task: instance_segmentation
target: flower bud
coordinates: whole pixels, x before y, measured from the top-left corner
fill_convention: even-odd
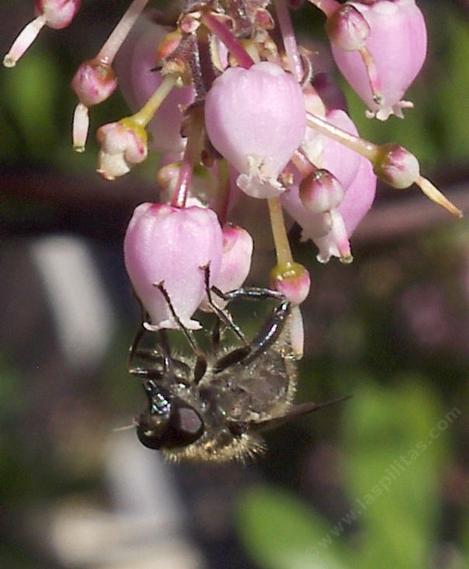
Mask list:
[[[365,18],[358,9],[351,4],[345,4],[332,13],[327,20],[326,29],[331,42],[340,49],[348,51],[360,50],[365,44],[370,32],[370,26]]]
[[[314,213],[324,213],[338,207],[344,196],[345,192],[343,187],[337,179],[328,170],[318,169],[303,179],[300,185],[299,192],[300,198],[305,208]]]
[[[369,116],[375,116],[381,120],[385,120],[392,114],[402,118],[402,109],[414,106],[410,102],[400,100],[422,67],[426,54],[426,26],[421,12],[413,0],[380,0],[369,4],[354,2],[349,4],[362,14],[370,26],[370,33],[366,43],[366,49],[373,62],[374,70],[371,74],[365,64],[361,54],[356,51],[346,51],[332,43],[333,56],[340,70],[352,87],[367,105],[370,111]],[[373,84],[376,90],[372,90]]]
[[[127,174],[132,166],[145,160],[147,156],[147,135],[145,129],[137,125],[130,119],[124,119],[118,122],[105,125],[99,128],[97,132],[97,139],[101,146],[98,159],[98,167],[97,171],[107,180],[113,180],[117,177]]]
[[[384,144],[380,148],[379,156],[374,165],[374,172],[381,180],[393,187],[399,189],[405,189],[417,181],[420,175],[419,163],[416,157],[399,144]]]
[[[267,198],[280,194],[284,189],[277,179],[304,137],[306,121],[305,105],[301,87],[295,79],[278,65],[268,62],[261,62],[246,69],[238,67],[228,69],[216,79],[207,95],[205,105],[205,119],[208,136],[214,146],[240,174],[237,179],[237,185],[250,196],[261,198]]]
[[[181,323],[188,329],[200,329],[200,323],[190,318],[199,306],[205,294],[205,280],[204,267],[209,266],[210,270],[211,282],[218,277],[222,256],[222,232],[216,214],[210,209],[198,207],[178,208],[162,204],[143,203],[136,208],[127,230],[124,242],[125,265],[136,293],[150,317],[151,322],[146,324],[148,329],[153,330],[164,328],[178,329],[178,323],[171,312],[167,301],[156,285],[162,284]]]
[[[72,88],[76,94],[80,102],[87,107],[96,105],[106,100],[115,90],[117,86],[117,78],[111,66],[98,60],[89,60],[82,63],[76,72],[71,84]]]
[[[280,292],[294,305],[296,306],[302,303],[308,295],[310,290],[310,277],[308,271],[301,264],[293,262],[275,266],[270,273],[270,287]]]

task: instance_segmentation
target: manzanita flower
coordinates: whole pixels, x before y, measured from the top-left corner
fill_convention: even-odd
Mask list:
[[[260,198],[267,198],[280,194],[284,189],[277,178],[301,143],[305,132],[306,118],[305,105],[301,87],[295,79],[278,65],[268,62],[261,62],[247,69],[241,68],[229,68],[215,80],[206,98],[205,109],[205,117],[207,132],[211,142],[239,173],[236,184],[249,195]]]
[[[43,27],[47,26],[53,29],[62,29],[70,25],[81,5],[81,0],[35,0],[35,7],[38,14],[37,18],[28,24],[21,32],[4,58],[3,62],[6,67],[14,67],[18,61],[33,42]]]
[[[354,2],[348,3],[363,15],[369,26],[370,31],[365,43],[366,48],[373,61],[373,65],[376,76],[371,78],[362,57],[358,51],[347,51],[333,43],[332,50],[336,62],[340,70],[352,87],[369,107],[369,116],[375,116],[381,120],[385,120],[392,114],[402,118],[402,109],[412,107],[412,102],[401,100],[405,92],[413,81],[423,65],[426,55],[427,39],[425,22],[422,14],[414,0],[377,0],[371,3]],[[372,84],[375,88],[373,93]]]
[[[332,183],[328,174],[322,173],[319,178],[314,181],[312,192],[308,185],[309,179],[303,185],[303,202],[300,196],[298,185],[292,186],[290,190],[282,196],[282,201],[287,211],[302,228],[302,240],[311,239],[319,249],[317,259],[325,264],[333,256],[340,258],[344,263],[352,260],[349,240],[353,232],[370,207],[374,199],[376,188],[376,179],[371,164],[365,158],[359,157],[359,165],[354,179],[347,187],[343,187],[344,194],[337,185],[336,180]],[[329,194],[330,200],[323,199]]]
[[[253,248],[253,240],[250,234],[244,229],[235,225],[227,224],[222,228],[223,238],[223,249],[221,265],[219,272],[212,280],[212,285],[224,293],[240,288],[244,283],[250,271]],[[218,308],[223,308],[226,303],[214,293],[212,296],[212,300]]]
[[[123,119],[121,121],[105,125],[99,128],[97,132],[97,138],[100,145],[100,150],[98,160],[98,167],[97,171],[106,179],[111,180],[128,173],[133,165],[140,163],[146,159],[147,155],[147,135],[145,129],[141,127],[130,119]]]
[[[369,210],[374,200],[376,189],[376,177],[373,172],[370,162],[364,158],[361,158],[359,168],[355,179],[346,190],[345,195],[337,209],[331,211],[331,225],[326,235],[312,239],[319,250],[317,258],[321,262],[328,262],[332,256],[338,257],[343,261],[348,262],[352,260],[350,249],[349,240],[358,225]]]
[[[188,329],[200,329],[199,321],[190,319],[205,296],[205,267],[209,267],[211,282],[217,279],[221,267],[223,244],[222,231],[215,213],[209,209],[195,206],[186,208],[178,208],[163,204],[144,203],[136,208],[127,230],[124,242],[125,265],[136,293],[152,320],[145,325],[150,330],[165,328],[178,328],[179,324],[172,313],[167,301],[158,286],[163,286],[170,300],[179,321]]]
[[[359,166],[359,157],[357,153],[350,149],[326,136],[320,134],[314,129],[307,127],[305,136],[301,148],[308,160],[318,168],[329,170],[340,182],[346,188],[355,177]],[[357,128],[346,112],[340,109],[332,109],[325,113],[324,118],[331,124],[353,135],[358,135]]]

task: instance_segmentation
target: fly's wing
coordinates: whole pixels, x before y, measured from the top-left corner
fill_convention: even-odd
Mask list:
[[[346,400],[350,399],[353,396],[349,395],[317,404],[313,402],[308,402],[292,406],[284,415],[274,416],[266,420],[260,421],[254,421],[249,425],[259,431],[272,429],[305,415]]]
[[[218,374],[211,376],[210,387],[215,389],[217,394],[217,404],[229,421],[250,422],[267,420],[270,416],[285,413],[294,395],[296,383],[296,371],[293,361],[286,359],[281,351],[271,348],[261,355],[254,361],[246,365],[241,362]]]

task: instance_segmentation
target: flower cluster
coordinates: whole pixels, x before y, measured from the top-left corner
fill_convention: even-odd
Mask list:
[[[212,285],[224,293],[242,286],[249,273],[260,221],[248,230],[233,224],[233,212],[263,202],[269,215],[277,261],[270,274],[270,286],[284,294],[293,304],[290,327],[292,347],[299,357],[302,352],[302,322],[299,307],[310,291],[309,271],[294,260],[287,235],[285,212],[301,227],[303,240],[311,240],[317,249],[317,259],[324,263],[335,257],[348,264],[353,260],[349,238],[374,202],[377,178],[399,190],[415,184],[431,199],[457,216],[462,214],[420,173],[417,158],[399,144],[378,145],[361,138],[346,108],[345,99],[331,77],[314,74],[314,55],[298,45],[291,21],[288,0],[213,0],[187,1],[170,30],[144,14],[149,0],[134,0],[99,52],[79,66],[71,85],[78,98],[73,127],[73,146],[84,152],[89,128],[89,109],[109,98],[119,85],[135,114],[98,128],[99,153],[98,172],[111,181],[146,159],[149,148],[160,153],[160,165],[156,177],[160,189],[158,202],[142,204],[134,212],[124,242],[126,268],[134,288],[148,316],[147,329],[176,328],[198,329],[199,324],[193,317],[197,310],[224,310],[224,301],[208,299]],[[426,52],[426,26],[415,0],[309,0],[312,9],[324,15],[333,57],[341,73],[365,103],[368,117],[385,120],[413,105],[402,98],[424,63]],[[35,0],[38,17],[23,30],[4,60],[6,66],[14,66],[44,25],[57,29],[69,26],[80,7],[79,0]]]

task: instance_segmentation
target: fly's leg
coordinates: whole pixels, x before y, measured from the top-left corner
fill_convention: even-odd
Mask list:
[[[237,363],[247,364],[255,360],[271,346],[279,337],[283,330],[291,309],[291,303],[279,292],[264,288],[251,288],[247,287],[224,293],[215,287],[212,287],[212,291],[223,299],[229,302],[233,300],[244,299],[250,300],[271,299],[277,300],[281,303],[274,310],[261,329],[247,346],[240,347],[228,353],[222,357],[215,363],[214,372],[218,373]]]
[[[196,362],[194,370],[194,380],[197,384],[203,377],[207,369],[207,360],[205,355],[197,345],[191,333],[182,323],[174,308],[168,293],[164,287],[164,283],[160,282],[152,285],[159,289],[168,305],[170,311],[173,317],[194,353],[196,357]]]
[[[219,290],[214,287],[210,288],[210,267],[208,265],[202,268],[204,272],[205,287],[207,298],[207,302],[214,313],[225,326],[227,328],[232,331],[245,347],[248,347],[248,342],[243,333],[240,329],[233,321],[230,314],[226,311],[218,307],[213,301],[212,290]],[[218,334],[219,332],[219,326],[218,328]]]

